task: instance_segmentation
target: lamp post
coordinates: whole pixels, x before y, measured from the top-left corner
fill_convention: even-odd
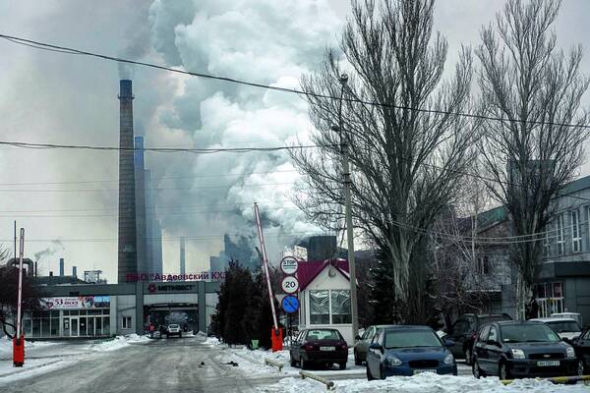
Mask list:
[[[356,275],[353,228],[351,198],[351,183],[349,157],[349,147],[347,141],[342,132],[343,127],[342,114],[342,106],[344,91],[347,85],[348,77],[345,73],[340,76],[341,89],[338,118],[339,123],[338,126],[332,126],[332,130],[339,132],[341,147],[343,174],[345,190],[345,219],[347,231],[348,255],[350,279],[351,303],[352,331],[353,343],[358,331],[358,317],[357,298]]]

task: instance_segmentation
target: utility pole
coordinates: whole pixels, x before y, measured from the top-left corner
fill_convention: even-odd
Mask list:
[[[16,333],[13,339],[13,365],[16,367],[22,367],[24,363],[24,335],[21,328],[22,302],[23,272],[24,241],[25,230],[22,227],[20,230],[20,248],[19,257],[18,280],[17,305]]]
[[[344,91],[347,86],[348,77],[345,73],[340,76],[340,82],[342,86],[341,91],[339,107],[339,126],[332,126],[332,130],[337,131],[340,137],[342,158],[343,175],[345,190],[345,218],[347,233],[348,255],[350,279],[351,303],[352,330],[353,340],[356,336],[358,331],[358,313],[357,298],[356,275],[356,271],[354,249],[354,240],[352,214],[350,165],[349,160],[349,146],[346,139],[343,135],[342,106]]]

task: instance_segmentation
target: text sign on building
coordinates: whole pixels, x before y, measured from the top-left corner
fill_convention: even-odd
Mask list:
[[[49,310],[87,309],[104,308],[110,307],[110,296],[80,296],[76,297],[63,297],[41,298],[40,300],[42,308]]]
[[[297,278],[296,278],[292,276],[286,276],[282,281],[281,286],[284,292],[290,294],[297,292],[299,285]]]
[[[282,272],[286,275],[292,275],[296,273],[298,269],[298,261],[294,257],[288,256],[282,259],[280,263],[280,268]]]

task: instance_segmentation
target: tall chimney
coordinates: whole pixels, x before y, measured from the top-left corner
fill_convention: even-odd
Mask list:
[[[59,275],[61,276],[64,276],[64,258],[60,258],[59,273],[60,271]]]
[[[180,272],[181,276],[186,274],[185,255],[185,238],[181,236],[180,241]]]
[[[133,105],[132,80],[120,80],[120,93],[118,97],[120,101],[120,134],[119,167],[119,208],[118,231],[118,282],[122,283],[126,281],[127,274],[137,274],[137,250],[136,227],[135,183],[134,154]]]
[[[72,275],[73,277],[77,277],[77,268],[76,266],[72,266]]]

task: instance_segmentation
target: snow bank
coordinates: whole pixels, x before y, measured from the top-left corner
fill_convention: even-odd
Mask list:
[[[348,393],[367,392],[374,392],[421,393],[429,392],[444,393],[486,392],[495,393],[525,392],[530,393],[589,392],[583,385],[555,385],[547,381],[530,379],[518,380],[509,385],[505,386],[496,378],[485,378],[478,380],[472,377],[443,376],[426,373],[411,377],[392,377],[385,380],[371,381],[356,379],[335,381],[335,391]],[[327,387],[319,382],[290,377],[283,379],[277,383],[260,390],[265,392],[306,393],[325,392]]]

